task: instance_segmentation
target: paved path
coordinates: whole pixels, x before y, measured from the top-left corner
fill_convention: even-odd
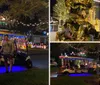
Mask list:
[[[39,55],[31,55],[31,57],[32,63],[34,67],[43,68],[48,68],[48,55],[41,55],[37,54]]]
[[[37,51],[32,51],[34,52],[30,51],[29,50],[29,54],[31,58],[33,66],[35,67],[42,68],[48,68],[48,58],[49,58],[48,54],[48,50],[44,50],[40,51],[41,50]]]

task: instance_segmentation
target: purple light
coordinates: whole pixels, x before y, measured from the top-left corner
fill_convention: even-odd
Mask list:
[[[12,71],[13,72],[19,72],[27,70],[28,69],[22,66],[13,66]],[[1,67],[0,65],[0,74],[5,73],[6,70],[4,66]]]
[[[74,74],[70,74],[68,75],[72,77],[83,76],[93,76],[91,74],[87,73],[78,73],[80,74],[76,73]]]

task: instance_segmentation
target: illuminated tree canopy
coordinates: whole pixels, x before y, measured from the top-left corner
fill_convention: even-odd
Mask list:
[[[9,6],[8,7],[8,10],[5,10],[3,13],[3,15],[8,17],[9,18],[13,18],[11,19],[16,18],[18,18],[22,15],[27,16],[31,18],[35,17],[34,16],[34,14],[35,14],[42,10],[46,10],[46,9],[48,6],[47,2],[43,0],[0,0],[0,6],[5,5]]]
[[[47,30],[48,28],[47,21],[48,23],[48,1],[46,0],[0,0],[0,6],[3,11],[1,12],[0,10],[0,16],[2,16],[6,18],[5,22],[9,23],[8,24],[8,28],[16,30],[22,30],[23,28],[27,30],[25,31],[32,30],[34,31],[33,28],[36,30]],[[5,6],[8,8],[4,9],[4,7]],[[40,25],[39,26],[37,25],[37,27],[35,24],[38,24]],[[45,24],[40,24],[42,21],[42,23],[43,23]],[[36,26],[31,26],[33,25],[32,24],[34,25]],[[41,22],[40,21],[38,20],[41,20]],[[27,25],[22,25],[25,24]],[[24,24],[21,24],[22,23]]]
[[[54,7],[53,9],[54,13],[53,14],[53,18],[54,18],[59,22],[58,26],[57,39],[55,40],[61,41],[72,40],[83,41],[92,40],[92,39],[89,34],[91,33],[92,34],[95,36],[95,40],[97,37],[99,40],[97,32],[94,25],[92,23],[91,24],[89,20],[90,18],[96,16],[94,15],[95,16],[90,16],[90,10],[94,11],[92,10],[96,8],[94,8],[94,4],[93,0],[56,0],[57,2]],[[65,29],[68,28],[70,30],[72,38],[71,39],[67,36],[65,35],[63,31],[64,31],[64,27]],[[90,31],[92,28],[93,32],[93,33]],[[60,28],[59,26],[60,24]],[[60,33],[59,31],[60,29]]]

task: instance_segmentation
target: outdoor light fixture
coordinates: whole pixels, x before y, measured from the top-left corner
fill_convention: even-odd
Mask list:
[[[6,19],[2,16],[0,16],[0,20],[5,21]]]
[[[100,0],[93,0],[96,2],[100,2]]]
[[[83,52],[79,52],[78,54],[79,56],[83,56],[83,57],[87,55]]]
[[[2,18],[3,22],[5,19],[6,18]]]

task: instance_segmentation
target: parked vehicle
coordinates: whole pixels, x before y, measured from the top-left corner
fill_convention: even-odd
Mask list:
[[[17,51],[14,55],[13,62],[14,60],[14,65],[17,65],[24,66],[29,69],[30,68],[32,68],[32,62],[30,56],[25,52],[21,51]],[[3,55],[4,54],[0,53],[0,65],[4,65],[4,62]],[[9,65],[9,60],[8,63]],[[1,45],[0,47],[1,49]]]

